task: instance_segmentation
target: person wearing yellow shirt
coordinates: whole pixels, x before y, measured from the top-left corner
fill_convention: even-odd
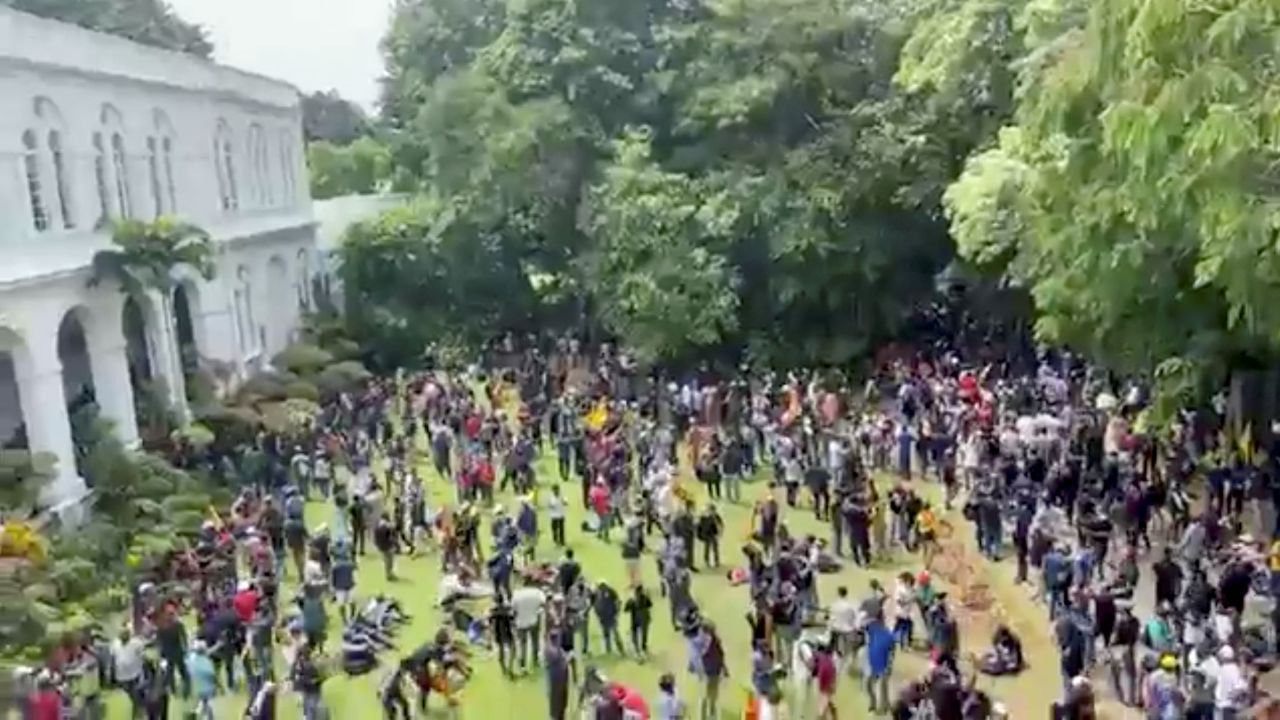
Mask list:
[[[921,550],[925,567],[929,566],[936,551],[937,545],[937,539],[938,521],[930,505],[925,503],[917,515],[916,520],[916,533]]]

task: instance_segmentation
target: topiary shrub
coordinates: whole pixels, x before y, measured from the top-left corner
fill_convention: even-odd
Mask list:
[[[295,398],[279,403],[266,404],[262,406],[262,413],[265,427],[273,432],[285,435],[296,435],[310,428],[319,412],[319,405],[315,402],[308,400]]]
[[[263,422],[262,417],[253,409],[248,407],[215,405],[196,410],[196,420],[213,431],[216,439],[214,447],[227,453],[239,445],[251,442],[255,437]]]
[[[271,359],[274,367],[292,372],[302,376],[307,376],[317,372],[334,361],[334,356],[327,351],[315,345],[304,343],[294,343],[283,350]]]
[[[203,450],[212,445],[216,438],[212,430],[200,423],[190,423],[174,431],[171,435],[171,440],[184,443],[198,450]]]
[[[373,376],[360,362],[350,360],[333,364],[327,367],[315,377],[315,382],[323,398],[331,398],[339,394],[356,389]]]
[[[347,338],[338,338],[329,342],[325,347],[333,356],[337,361],[356,360],[361,354],[361,349],[359,344],[354,341]]]
[[[320,398],[320,390],[316,385],[310,382],[300,380],[289,384],[286,388],[286,395],[287,399],[293,399],[306,400],[312,402],[319,402]]]
[[[243,403],[249,403],[258,400],[283,400],[287,395],[287,387],[292,378],[284,376],[278,373],[268,371],[257,373],[246,380],[237,390],[237,398]]]

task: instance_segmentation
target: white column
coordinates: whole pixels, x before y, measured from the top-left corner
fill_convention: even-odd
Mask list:
[[[185,393],[185,386],[172,309],[172,296],[165,293],[152,291],[149,295],[152,304],[155,309],[155,327],[153,331],[155,371],[164,379],[168,390],[171,407],[181,421],[185,422],[189,417]]]
[[[47,452],[57,457],[57,478],[46,487],[41,499],[44,504],[54,506],[78,499],[85,493],[85,482],[78,476],[63,384],[62,369],[57,352],[56,329],[56,325],[46,338],[31,338],[30,359],[15,357],[15,367],[23,415],[27,430],[29,448],[34,452]]]
[[[138,430],[132,384],[130,378],[128,357],[124,338],[120,337],[113,343],[91,338],[88,349],[93,374],[96,399],[104,417],[112,421],[118,438],[125,444],[131,446],[138,441]]]

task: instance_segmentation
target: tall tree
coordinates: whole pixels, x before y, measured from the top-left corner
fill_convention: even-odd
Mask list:
[[[970,159],[962,178],[946,194],[953,230],[964,256],[990,265],[1031,289],[1039,314],[1038,329],[1044,338],[1088,349],[1118,369],[1149,371],[1166,364],[1214,369],[1272,356],[1280,339],[1277,294],[1280,260],[1274,252],[1280,195],[1280,73],[1272,55],[1280,34],[1280,12],[1267,0],[1224,2],[1110,0],[1092,4],[1078,24],[1028,55],[1014,125],[1001,132],[996,146]]]
[[[339,145],[349,144],[369,133],[371,129],[368,119],[362,109],[357,105],[341,97],[335,89],[325,92],[314,92],[302,96],[301,105],[303,117],[303,128],[305,139],[309,142],[323,141]]]

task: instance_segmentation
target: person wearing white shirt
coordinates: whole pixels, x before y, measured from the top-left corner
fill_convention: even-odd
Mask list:
[[[552,487],[552,492],[546,503],[551,526],[553,542],[562,548],[565,544],[565,529],[566,507],[558,484]]]
[[[531,585],[525,585],[512,594],[511,603],[519,653],[519,661],[522,668],[528,669],[530,661],[536,665],[540,651],[539,642],[539,629],[542,611],[546,603],[546,596],[543,591]]]
[[[1236,661],[1233,649],[1229,646],[1223,646],[1218,653],[1219,666],[1214,687],[1214,697],[1215,709],[1220,720],[1235,720],[1247,700],[1248,692],[1248,682],[1245,674]]]
[[[837,589],[837,598],[829,608],[828,622],[839,657],[842,671],[854,659],[853,644],[855,633],[858,627],[858,610],[856,606],[848,597],[848,591],[846,587],[840,585]]]
[[[127,628],[121,630],[119,637],[111,646],[111,658],[114,668],[114,676],[117,683],[125,691],[134,707],[135,711],[140,709],[141,693],[144,668],[144,657],[145,643],[140,639],[131,635]]]

